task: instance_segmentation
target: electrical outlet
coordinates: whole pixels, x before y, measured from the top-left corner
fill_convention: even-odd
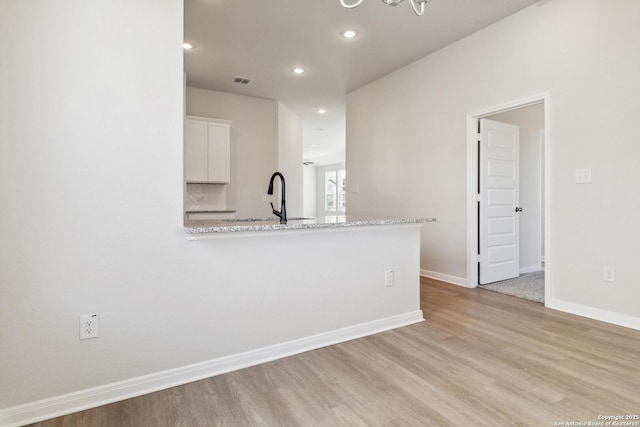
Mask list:
[[[99,317],[97,313],[86,315],[81,315],[79,320],[80,332],[80,340],[90,339],[91,338],[97,338],[99,335]]]
[[[575,172],[575,183],[582,184],[587,184],[591,183],[591,169],[577,169]]]
[[[385,272],[385,287],[389,287],[394,285],[394,271],[392,270],[388,270],[386,271]]]
[[[615,282],[615,267],[604,267],[604,281],[607,282]]]

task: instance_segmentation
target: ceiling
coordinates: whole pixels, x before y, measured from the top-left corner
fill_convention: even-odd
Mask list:
[[[512,14],[532,4],[538,0],[429,0],[423,17],[416,16],[407,0],[395,7],[387,6],[379,0],[366,0],[356,9],[344,9],[337,0],[185,0],[185,40],[194,44],[196,48],[184,52],[188,86],[278,100],[303,120],[304,160],[326,165],[344,154],[345,138],[345,104],[346,94]],[[253,79],[249,86],[232,83],[235,75]],[[358,30],[357,38],[346,39],[340,35],[346,29]],[[292,69],[298,65],[307,71],[301,75],[293,74]],[[326,109],[325,115],[317,113],[320,108]]]

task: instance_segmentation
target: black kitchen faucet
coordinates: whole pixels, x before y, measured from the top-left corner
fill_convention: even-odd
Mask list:
[[[280,211],[275,210],[272,201],[271,203],[272,211],[276,216],[280,218],[280,224],[287,224],[286,204],[285,199],[285,180],[283,175],[279,172],[275,172],[271,176],[268,189],[267,194],[273,195],[273,185],[275,177],[279,176],[281,180],[281,202]]]

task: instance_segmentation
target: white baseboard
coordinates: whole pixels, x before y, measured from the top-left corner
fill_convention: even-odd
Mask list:
[[[465,287],[469,287],[467,279],[455,276],[445,274],[431,271],[423,269],[421,269],[420,274],[421,276],[441,281]]]
[[[0,426],[10,427],[25,425],[130,398],[184,384],[293,355],[412,324],[424,321],[421,309],[407,313],[361,324],[250,351],[126,380],[51,398],[29,403],[0,410]]]
[[[637,330],[640,330],[640,318],[621,314],[568,302],[556,299],[546,298],[545,307],[608,323]],[[469,288],[467,279],[422,269],[420,271],[421,276]],[[538,268],[532,271],[541,270]]]
[[[633,329],[640,330],[640,318],[621,314],[573,303],[568,302],[556,299],[551,299],[545,303],[545,306],[549,308],[584,317]]]

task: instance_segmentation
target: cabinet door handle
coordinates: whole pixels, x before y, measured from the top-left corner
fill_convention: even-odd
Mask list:
[[[523,208],[519,207],[516,207],[515,210],[516,213],[521,212],[522,212]]]

